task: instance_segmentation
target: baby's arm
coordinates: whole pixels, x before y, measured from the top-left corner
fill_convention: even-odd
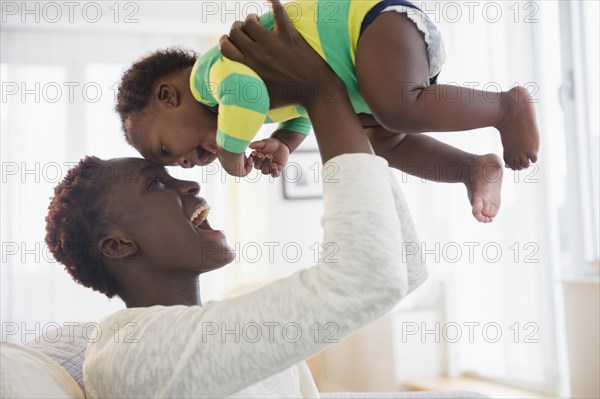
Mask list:
[[[265,122],[270,103],[266,85],[260,77],[251,69],[240,63],[222,57],[212,66],[209,77],[211,82],[216,88],[214,96],[219,105],[218,126],[216,135],[218,158],[225,170],[230,174],[236,176],[245,176],[252,170],[252,161],[245,156],[245,151],[253,138]]]
[[[230,175],[234,176],[243,177],[248,175],[252,169],[253,163],[253,157],[247,157],[245,153],[237,153],[229,151],[219,146],[217,148],[217,154],[219,161],[226,172]]]

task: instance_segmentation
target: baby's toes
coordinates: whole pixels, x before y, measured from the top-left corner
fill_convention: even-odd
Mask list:
[[[523,155],[524,156],[517,157],[514,162],[514,163],[516,170],[520,171],[525,169],[527,168],[529,164],[529,160]]]
[[[472,209],[472,213],[475,218],[480,222],[484,221],[485,217],[482,212],[483,212],[484,206],[483,201],[481,198],[477,197],[473,199]]]
[[[531,162],[532,163],[536,163],[538,159],[538,157],[537,153],[530,153],[529,155],[528,153],[528,157]]]
[[[529,167],[530,165],[529,157],[526,155],[524,155],[519,158],[519,163],[524,169]]]
[[[489,223],[489,222],[491,218],[484,213],[486,212],[484,212],[480,214],[480,218],[478,218],[478,221],[482,223]]]
[[[483,207],[482,213],[486,218],[490,216],[490,204],[485,204],[484,209]]]

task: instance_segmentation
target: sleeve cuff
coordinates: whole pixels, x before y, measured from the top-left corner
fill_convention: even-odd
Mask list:
[[[230,152],[235,153],[244,153],[251,141],[241,139],[228,135],[220,130],[217,131],[216,141],[219,146],[224,149]]]

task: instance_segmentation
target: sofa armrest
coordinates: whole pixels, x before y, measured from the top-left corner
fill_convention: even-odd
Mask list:
[[[0,351],[0,398],[36,398],[47,397],[83,399],[84,395],[78,385],[66,371],[52,360],[40,353],[20,345],[0,342]]]

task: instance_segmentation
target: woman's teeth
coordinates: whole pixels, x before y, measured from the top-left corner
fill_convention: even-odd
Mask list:
[[[191,222],[197,227],[199,227],[206,220],[211,208],[207,204],[203,204],[195,210],[193,214],[190,218],[190,222]]]

